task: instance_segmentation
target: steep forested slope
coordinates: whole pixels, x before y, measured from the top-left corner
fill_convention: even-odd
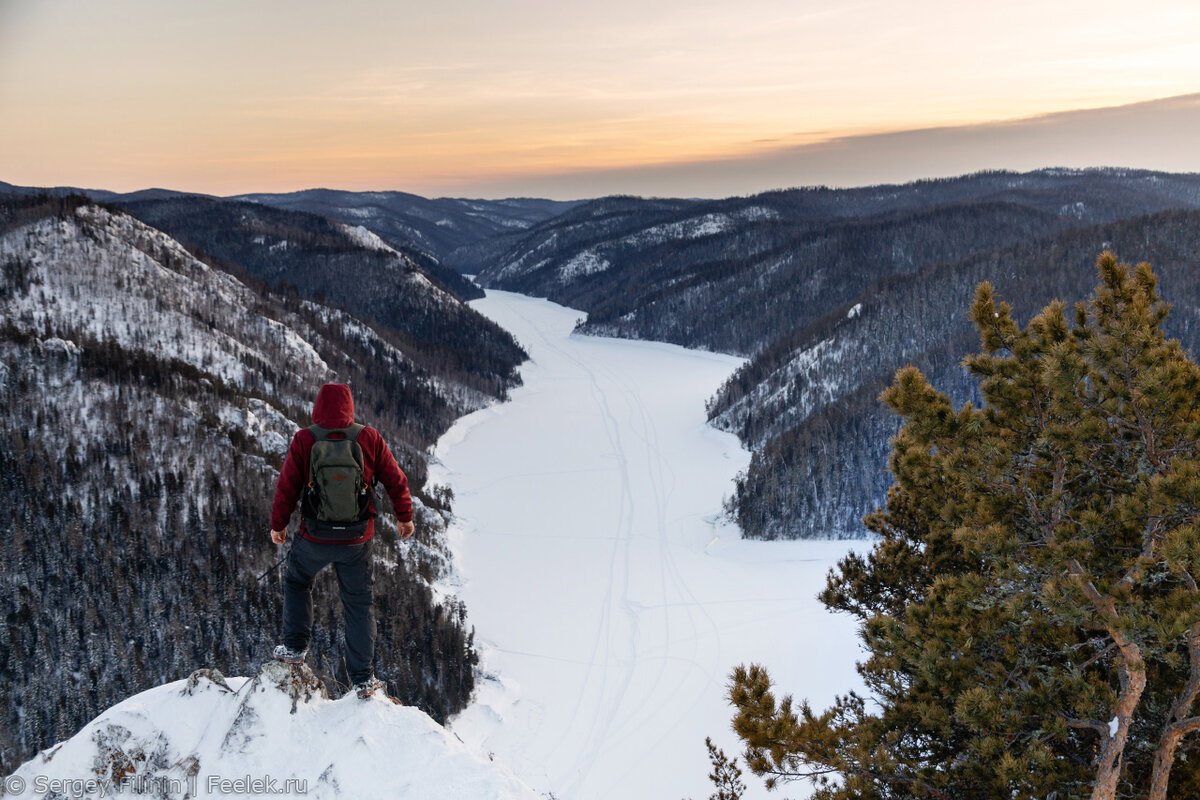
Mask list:
[[[339,308],[392,331],[405,345],[412,358],[431,371],[494,396],[514,377],[514,367],[524,356],[508,334],[464,305],[458,296],[426,275],[411,258],[390,247],[369,230],[348,227],[313,214],[276,209],[252,203],[193,198],[131,202],[125,206],[138,218],[165,231],[197,253],[248,273],[276,288],[291,287],[302,296]]]
[[[1107,248],[1127,262],[1149,261],[1161,279],[1161,294],[1176,305],[1166,328],[1194,353],[1200,351],[1200,212],[1175,211],[1092,227],[946,264],[929,266],[917,274],[878,281],[819,321],[795,329],[766,348],[728,381],[710,405],[710,419],[719,427],[737,433],[754,451],[753,463],[737,490],[736,513],[746,533],[763,538],[860,534],[862,515],[880,503],[891,480],[885,468],[889,441],[899,426],[877,399],[897,368],[913,363],[958,402],[974,399],[959,360],[979,346],[967,313],[976,285],[989,280],[1021,319],[1028,319],[1053,298],[1084,297],[1095,282],[1094,261]]]
[[[418,502],[418,536],[399,544],[388,516],[377,542],[378,671],[398,697],[442,719],[468,701],[474,654],[459,603],[430,586],[446,569],[438,491],[424,491],[424,450],[453,419],[504,393],[514,363],[493,356],[516,346],[507,338],[482,351],[476,376],[464,360],[443,368],[441,353],[423,351],[419,338],[303,297],[296,291],[273,291],[265,281],[246,282],[197,258],[171,237],[120,212],[73,199],[10,199],[0,204],[0,484],[0,553],[0,770],[6,773],[37,749],[68,735],[108,705],[146,687],[184,676],[202,664],[249,672],[268,654],[279,625],[279,571],[268,569],[279,554],[266,536],[273,483],[291,434],[307,420],[316,388],[326,380],[351,383],[360,419],[380,429],[425,502]],[[360,259],[330,258],[329,270],[359,270],[343,277],[375,280],[381,270],[394,281],[388,298],[420,290],[427,284],[397,264],[372,261],[366,248]],[[331,679],[340,674],[335,603],[320,603],[313,661]],[[423,302],[429,314],[470,322],[459,301],[430,286]],[[328,575],[317,590],[329,599],[336,591]],[[492,329],[479,324],[472,335],[484,340]]]

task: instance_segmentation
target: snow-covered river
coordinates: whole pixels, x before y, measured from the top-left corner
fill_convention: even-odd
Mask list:
[[[739,359],[660,344],[570,335],[581,312],[517,295],[493,292],[471,305],[512,332],[531,355],[511,400],[461,419],[439,442],[432,480],[454,487],[457,518],[451,537],[462,580],[457,592],[465,600],[489,680],[480,681],[477,701],[451,724],[456,734],[505,763],[537,790],[561,800],[700,800],[712,793],[703,739],[709,735],[731,755],[739,751],[724,690],[729,672],[738,663],[763,662],[784,690],[822,707],[835,694],[860,686],[852,666],[859,652],[851,619],[827,613],[815,598],[828,570],[849,547],[839,542],[742,542],[736,529],[718,522],[723,497],[731,493],[733,476],[750,460],[736,438],[705,426],[704,402],[739,364]],[[749,798],[767,797],[759,780],[748,774]]]

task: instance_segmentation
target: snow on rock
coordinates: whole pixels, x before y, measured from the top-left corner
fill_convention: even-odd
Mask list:
[[[56,337],[51,337],[41,343],[44,350],[61,353],[65,355],[72,356],[79,353],[79,347],[72,341],[63,339]]]
[[[239,425],[251,436],[258,440],[260,446],[265,452],[281,456],[286,453],[296,426],[285,414],[260,399],[253,398],[248,401],[248,409],[240,410],[241,418],[234,423]]]
[[[1088,208],[1084,202],[1076,202],[1073,204],[1065,204],[1060,209],[1060,215],[1068,217],[1073,217],[1079,219],[1084,219],[1088,212]]]
[[[473,751],[419,710],[399,705],[381,692],[364,701],[351,694],[335,701],[309,668],[268,661],[253,678],[225,678],[215,670],[199,670],[188,678],[144,691],[107,710],[68,740],[48,749],[24,764],[6,781],[7,797],[113,796],[140,795],[162,798],[247,798],[273,794],[321,799],[409,797],[425,800],[542,800],[502,766]]]

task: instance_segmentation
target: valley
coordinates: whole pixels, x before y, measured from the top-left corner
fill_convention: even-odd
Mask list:
[[[721,519],[721,503],[749,457],[734,437],[707,426],[702,404],[741,359],[659,344],[572,334],[580,313],[548,302],[491,290],[471,306],[509,330],[531,355],[510,401],[463,417],[439,440],[431,478],[455,490],[451,543],[460,574],[452,589],[466,602],[482,658],[476,701],[452,721],[453,731],[512,768],[523,780],[549,796],[579,800],[707,797],[705,735],[736,753],[723,686],[733,666],[748,660],[779,665],[781,678],[819,703],[859,686],[853,667],[859,651],[851,619],[830,613],[816,599],[828,569],[857,542],[815,541],[766,543],[743,540],[736,527]],[[746,798],[767,797],[760,784]]]

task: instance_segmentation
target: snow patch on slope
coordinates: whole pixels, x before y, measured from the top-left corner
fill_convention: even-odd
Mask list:
[[[362,225],[354,226],[342,224],[338,227],[356,243],[370,250],[382,251],[398,254],[396,250],[382,240],[379,236]]]
[[[621,244],[625,244],[639,247],[651,244],[660,244],[670,240],[699,238],[723,232],[731,228],[734,223],[728,214],[707,214],[702,216],[651,227],[621,240]]]
[[[611,262],[593,251],[585,250],[576,255],[562,266],[559,271],[560,277],[565,283],[585,276],[605,271],[611,267]]]

